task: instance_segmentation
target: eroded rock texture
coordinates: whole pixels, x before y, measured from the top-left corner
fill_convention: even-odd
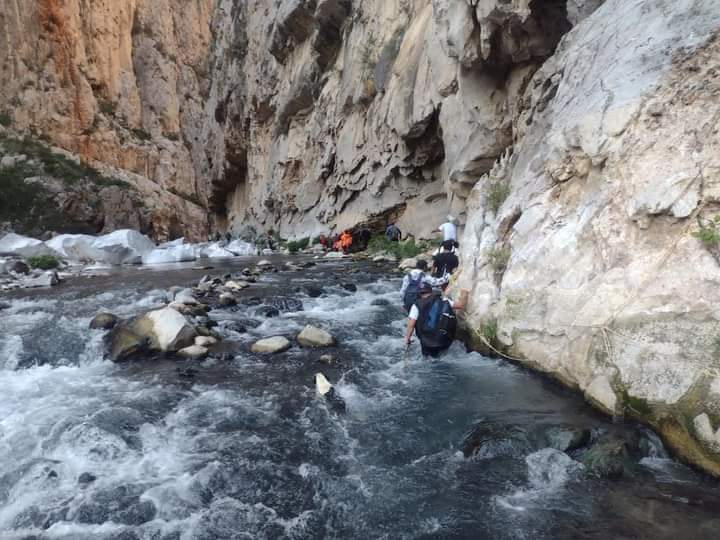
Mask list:
[[[582,390],[589,399],[612,414],[632,414],[654,425],[679,454],[718,474],[720,470],[720,448],[716,431],[720,426],[720,359],[717,348],[720,292],[719,262],[693,233],[719,213],[717,185],[720,180],[718,124],[720,3],[713,1],[681,2],[628,2],[609,0],[565,37],[557,51],[529,81],[521,109],[513,120],[514,150],[475,186],[469,200],[467,225],[464,237],[462,285],[472,289],[469,322],[476,329],[496,318],[500,342],[514,355]]]

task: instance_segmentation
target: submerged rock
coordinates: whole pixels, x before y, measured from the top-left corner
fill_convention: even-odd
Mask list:
[[[255,353],[268,354],[273,354],[283,352],[287,350],[291,347],[291,343],[287,338],[279,336],[262,339],[253,344],[250,350]]]
[[[482,459],[501,457],[519,457],[524,456],[535,450],[538,445],[533,443],[527,430],[517,425],[507,425],[482,422],[474,426],[463,442],[463,453],[466,458],[471,457]]]
[[[83,472],[78,478],[78,484],[82,485],[86,485],[91,483],[95,481],[97,478],[96,476],[88,472]]]
[[[113,328],[119,323],[119,318],[113,314],[109,313],[98,313],[91,321],[89,325],[90,329],[103,329],[108,330]]]
[[[602,478],[618,478],[633,471],[636,465],[633,455],[638,454],[638,442],[623,436],[608,434],[599,438],[582,456],[580,460],[590,474]]]
[[[570,452],[587,445],[590,440],[591,434],[589,429],[575,427],[573,426],[551,426],[545,431],[545,435],[548,440],[549,446],[562,452]]]
[[[22,261],[17,260],[11,262],[7,264],[7,270],[13,273],[26,275],[30,273],[30,269],[29,265]]]
[[[297,335],[297,340],[300,345],[304,347],[325,347],[332,346],[335,342],[333,336],[325,330],[309,325],[308,325]]]
[[[347,291],[352,292],[356,292],[357,290],[357,285],[353,283],[344,283],[340,285],[342,286],[341,287]]]
[[[314,298],[319,297],[323,294],[323,290],[321,287],[313,285],[307,285],[302,288],[302,289],[309,297]]]

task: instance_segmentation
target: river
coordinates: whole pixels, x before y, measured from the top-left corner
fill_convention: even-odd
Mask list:
[[[169,286],[195,284],[201,275],[237,270],[250,262],[238,261],[208,271],[185,266],[122,269],[106,277],[80,278],[51,290],[8,295],[9,308],[0,311],[0,538],[150,540],[292,538],[499,538],[718,538],[720,534],[720,489],[717,482],[670,459],[656,436],[637,425],[612,421],[594,412],[576,394],[519,367],[469,352],[459,342],[439,361],[423,361],[415,344],[408,361],[402,357],[403,314],[398,306],[399,277],[376,265],[332,261],[301,272],[266,273],[248,293],[260,296],[290,294],[302,300],[305,309],[271,318],[259,317],[254,306],[212,311],[228,355],[197,362],[161,359],[116,365],[103,359],[103,332],[87,328],[98,309],[126,317],[160,305]],[[557,424],[591,429],[593,437],[614,432],[641,438],[643,451],[633,472],[617,479],[593,478],[574,461],[542,448],[505,446],[465,459],[462,441],[478,422],[530,432]],[[295,334],[308,322],[326,328],[337,338],[334,367],[317,362],[321,352],[294,347],[282,355],[263,357],[249,353],[249,345],[261,336]],[[314,391],[313,374],[322,370],[348,405],[346,414],[337,413]],[[322,286],[325,294],[315,299],[294,290],[310,282]],[[351,293],[340,285],[351,280],[359,289]],[[233,330],[240,321],[248,328],[243,334]]]

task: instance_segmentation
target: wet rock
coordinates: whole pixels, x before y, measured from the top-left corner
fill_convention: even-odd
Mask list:
[[[322,373],[317,373],[315,376],[315,380],[316,390],[319,395],[323,396],[333,410],[337,412],[346,412],[346,403],[338,394],[333,386]]]
[[[132,331],[128,326],[121,324],[113,329],[106,337],[109,358],[114,362],[120,362],[128,360],[141,355],[149,350],[149,343],[147,338],[139,335]]]
[[[637,442],[628,437],[610,434],[606,434],[600,437],[582,456],[580,460],[590,474],[597,477],[614,479],[633,472],[635,465],[633,457],[638,451]]]
[[[227,293],[224,293],[219,296],[218,305],[222,307],[229,307],[237,305],[237,300],[231,295]]]
[[[262,304],[263,304],[263,299],[259,297],[251,297],[244,300],[242,304],[249,306],[258,306]]]
[[[266,268],[272,266],[272,263],[269,261],[264,259],[260,261],[259,261],[256,266],[260,268]]]
[[[11,304],[8,303],[0,302],[0,311],[8,309],[11,307]]]
[[[179,377],[185,379],[190,379],[194,378],[197,374],[198,372],[197,370],[190,367],[186,368],[179,369],[175,370],[177,371]]]
[[[418,260],[417,258],[407,258],[403,260],[399,263],[399,268],[403,270],[408,270],[415,269],[417,264]]]
[[[198,325],[206,328],[209,329],[213,328],[218,326],[218,322],[215,320],[205,316],[200,316],[202,317],[197,317],[196,321]]]
[[[300,345],[304,347],[327,347],[332,345],[336,342],[331,334],[324,330],[310,325],[308,325],[297,335],[297,340]]]
[[[545,435],[548,441],[549,446],[563,452],[570,452],[588,444],[591,435],[590,430],[572,426],[551,426],[545,431]]]
[[[21,287],[26,288],[48,287],[57,285],[60,281],[57,272],[52,271],[48,271],[35,277],[24,278],[21,283]]]
[[[193,294],[192,290],[188,288],[180,290],[174,296],[173,302],[185,305],[196,305],[199,303]]]
[[[183,348],[178,351],[178,355],[185,358],[197,360],[206,357],[208,353],[208,349],[203,346],[195,344],[188,347]]]
[[[377,263],[380,262],[386,262],[393,263],[397,262],[397,258],[394,256],[385,254],[383,255],[378,255],[372,258],[372,261]]]
[[[195,339],[195,345],[203,347],[209,347],[216,344],[218,341],[217,339],[211,336],[197,336]]]
[[[182,314],[172,308],[168,307],[149,312],[126,323],[119,324],[109,335],[109,346],[110,358],[114,361],[122,361],[143,352],[147,349],[165,352],[173,352],[192,345],[197,332],[188,322]]]
[[[224,325],[224,328],[231,331],[239,333],[246,333],[247,331],[247,327],[241,323],[239,322],[232,322]]]
[[[340,252],[327,252],[329,253],[325,254],[324,258],[329,259],[338,259],[347,257],[344,253]]]
[[[351,292],[355,292],[357,291],[357,287],[355,284],[351,283],[345,283],[341,284],[341,287],[347,291]]]
[[[319,297],[323,294],[323,290],[321,287],[313,285],[307,285],[302,288],[302,289],[309,297],[314,298]]]
[[[376,306],[387,306],[391,304],[390,301],[384,298],[377,298],[371,301],[371,305]]]
[[[91,473],[87,472],[83,472],[78,478],[78,484],[82,485],[86,485],[91,483],[95,481],[97,477]]]
[[[209,311],[209,307],[203,304],[192,305],[184,304],[173,302],[168,307],[184,315],[193,317],[204,316]]]
[[[113,328],[119,323],[119,318],[113,314],[109,313],[98,313],[91,321],[89,325],[90,329],[103,329],[108,330]]]
[[[527,431],[522,427],[515,425],[506,425],[482,422],[474,426],[463,442],[463,453],[466,458],[473,457],[480,459],[485,459],[499,457],[522,457],[536,449]]]
[[[279,336],[262,339],[253,344],[250,350],[255,353],[268,354],[273,354],[283,352],[287,350],[291,347],[290,341],[284,337]]]
[[[276,317],[280,315],[280,310],[273,306],[259,306],[255,311],[255,316],[263,316],[269,318]]]
[[[224,286],[229,289],[234,290],[242,290],[247,288],[251,285],[245,281],[236,281],[230,280],[225,283]]]
[[[30,273],[30,269],[29,265],[22,261],[17,260],[8,264],[7,269],[12,272],[20,274],[26,275]]]
[[[318,360],[322,363],[330,366],[335,365],[336,361],[336,359],[333,355],[329,354],[325,354],[320,356]]]

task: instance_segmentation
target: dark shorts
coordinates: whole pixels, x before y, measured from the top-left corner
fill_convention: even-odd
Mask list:
[[[448,347],[431,347],[423,345],[421,341],[421,350],[423,356],[429,356],[433,358],[438,358],[443,352],[447,350]]]

